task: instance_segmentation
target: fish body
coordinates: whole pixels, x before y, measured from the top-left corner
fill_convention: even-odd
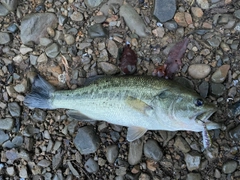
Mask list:
[[[161,130],[174,131],[183,130],[199,132],[207,130],[220,128],[219,124],[207,120],[216,110],[214,106],[204,100],[194,91],[186,88],[174,81],[167,80],[149,76],[129,76],[105,77],[94,81],[88,85],[74,90],[62,90],[58,91],[42,78],[39,74],[35,79],[32,85],[32,92],[25,97],[24,104],[31,108],[54,109],[62,108],[71,110],[68,115],[78,119],[84,119],[103,120],[110,123],[129,127],[128,129],[127,140],[132,141],[142,136],[148,130]]]

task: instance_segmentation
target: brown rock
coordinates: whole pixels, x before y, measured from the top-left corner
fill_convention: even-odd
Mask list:
[[[197,7],[191,7],[191,11],[194,17],[201,18],[203,16],[203,12],[201,8]]]
[[[205,64],[192,64],[194,65],[190,65],[188,69],[188,71],[189,75],[195,79],[200,79],[204,78],[209,75],[209,74],[211,70],[210,66]]]
[[[185,13],[183,12],[179,12],[175,14],[174,19],[179,26],[187,27],[188,25],[185,19]]]
[[[192,20],[192,19],[191,15],[187,12],[184,13],[185,18],[185,22],[186,21],[188,25],[193,23]]]
[[[223,65],[216,70],[213,74],[211,78],[211,80],[215,83],[220,83],[224,82],[227,76],[230,66],[231,65],[226,65],[228,64],[224,65]]]

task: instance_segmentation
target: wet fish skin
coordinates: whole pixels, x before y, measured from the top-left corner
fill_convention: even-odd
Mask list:
[[[220,128],[219,124],[209,121],[208,118],[216,111],[215,107],[204,100],[195,92],[180,85],[176,82],[149,76],[129,76],[105,77],[97,80],[84,87],[73,90],[69,90],[57,91],[41,77],[37,76],[34,81],[32,87],[32,92],[25,97],[24,104],[29,107],[47,109],[53,109],[62,108],[76,110],[68,115],[86,119],[103,120],[111,123],[129,127],[127,137],[130,142],[140,137],[148,130],[166,130],[170,131],[185,130],[199,132],[204,130],[205,126],[207,130]]]

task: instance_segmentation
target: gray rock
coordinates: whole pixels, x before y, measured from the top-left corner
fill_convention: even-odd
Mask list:
[[[239,19],[240,19],[240,9],[239,9],[234,12],[234,16]]]
[[[45,49],[45,51],[46,55],[50,58],[55,58],[59,53],[60,52],[59,47],[57,44],[58,43],[53,43]]]
[[[145,173],[141,173],[139,177],[139,180],[151,180],[151,177],[149,175]]]
[[[84,1],[88,7],[93,8],[94,8],[100,5],[103,1],[104,0],[84,0]]]
[[[181,136],[177,136],[175,139],[175,141],[174,146],[178,149],[184,153],[186,153],[190,151],[191,149],[189,145],[185,140],[185,138],[184,140]]]
[[[19,103],[13,102],[9,103],[8,104],[8,109],[11,115],[11,116],[15,117],[19,117],[21,112],[21,109],[19,105],[17,104]]]
[[[68,45],[72,45],[75,41],[75,39],[73,35],[69,34],[65,34],[64,37],[64,39],[67,44]]]
[[[102,37],[106,37],[107,35],[108,34],[106,28],[105,30],[101,24],[95,24],[91,26],[88,28],[89,37],[90,36],[91,38]]]
[[[46,112],[40,109],[35,109],[34,114],[33,113],[32,119],[36,121],[40,121],[40,122],[45,120],[46,116]]]
[[[54,40],[44,37],[42,37],[39,39],[40,45],[47,47],[46,46],[50,45],[53,41]]]
[[[127,168],[125,167],[120,167],[115,170],[117,171],[115,171],[117,176],[124,176],[126,173]]]
[[[6,141],[9,139],[9,135],[7,134],[2,130],[0,130],[0,145],[1,145]]]
[[[63,157],[61,153],[57,153],[59,154],[54,155],[52,159],[52,169],[54,170],[59,168],[62,164]]]
[[[165,23],[164,22],[164,27],[171,31],[172,31],[176,30],[178,26],[176,22],[174,21],[170,21]]]
[[[187,173],[187,177],[186,180],[201,180],[202,178],[201,179],[201,174],[199,173],[189,173],[188,175]]]
[[[18,3],[18,0],[1,0],[1,3],[10,11],[15,11],[17,7]]]
[[[163,153],[157,142],[157,141],[151,139],[147,141],[144,145],[144,155],[148,158],[153,159],[155,161],[160,161],[162,159],[163,155]]]
[[[83,50],[84,49],[92,45],[91,44],[91,43],[86,42],[84,43],[77,43],[76,45],[77,49]]]
[[[210,91],[213,95],[220,96],[224,94],[225,90],[225,86],[223,84],[211,83],[210,86]]]
[[[9,26],[8,26],[7,30],[11,32],[12,33],[13,33],[17,32],[18,28],[18,26],[14,23],[12,24]]]
[[[145,24],[139,15],[135,10],[134,8],[127,4],[125,4],[121,6],[120,11],[120,17],[121,15],[124,19],[127,25],[130,29],[131,31],[136,33],[137,35],[141,37],[145,37],[149,35],[148,30]]]
[[[203,81],[199,86],[199,92],[201,97],[206,98],[208,94],[209,88],[209,83],[207,81]]]
[[[74,120],[73,120],[68,124],[68,128],[67,128],[70,134],[72,135],[75,131],[76,128],[78,124],[78,121]]]
[[[72,12],[74,13],[70,16],[71,20],[76,21],[82,21],[83,20],[83,16],[80,12],[74,11],[76,12]]]
[[[235,30],[239,32],[240,30],[240,22],[239,22],[235,25],[234,30]]]
[[[58,21],[61,26],[63,26],[67,21],[67,17],[62,15],[59,15],[58,17]]]
[[[10,140],[5,142],[4,142],[2,146],[5,148],[9,148],[9,149],[13,148],[20,147],[23,145],[23,137],[21,136],[15,136],[12,140],[11,142]]]
[[[98,15],[100,16],[94,16],[93,18],[96,24],[97,23],[102,23],[106,20],[106,16],[102,15]]]
[[[219,156],[219,148],[217,144],[216,146],[215,142],[211,147],[206,149],[204,152],[205,157],[210,161],[212,161],[218,158]]]
[[[238,163],[237,162],[233,160],[228,160],[230,161],[225,162],[222,167],[222,169],[223,173],[227,174],[231,174],[232,173],[237,169],[238,165]]]
[[[27,54],[28,53],[33,51],[33,49],[24,45],[21,45],[19,51],[20,49],[20,53],[23,55]]]
[[[160,22],[165,22],[173,18],[174,15],[176,10],[176,0],[160,0],[162,1],[155,0],[153,14]]]
[[[7,118],[3,119],[0,119],[0,129],[6,130],[10,131],[8,130],[11,130],[14,124],[14,120],[11,118]]]
[[[37,164],[37,165],[45,168],[49,166],[50,166],[51,162],[49,160],[44,159],[40,160]]]
[[[109,40],[108,43],[107,47],[108,45],[108,50],[111,55],[115,58],[117,58],[118,54],[118,47],[114,41],[113,40]]]
[[[119,72],[120,71],[118,67],[116,65],[106,62],[99,62],[98,65],[102,70],[105,74],[109,75],[113,75]]]
[[[187,167],[189,171],[198,170],[200,167],[201,160],[201,156],[198,152],[194,151],[192,151],[186,154],[185,155],[185,160]]]
[[[111,138],[114,142],[117,142],[118,141],[120,137],[119,133],[115,131],[112,131],[110,132]]]
[[[139,163],[141,161],[142,155],[143,145],[143,141],[140,137],[140,139],[138,139],[132,142],[130,142],[129,147],[128,161],[130,165],[134,165]]]
[[[25,93],[27,89],[27,83],[26,79],[22,79],[24,80],[19,84],[18,83],[15,87],[14,85],[14,90],[19,93]]]
[[[39,44],[39,41],[41,37],[43,37],[47,36],[47,28],[49,27],[53,27],[54,29],[57,25],[57,17],[52,13],[36,13],[34,14],[30,14],[25,16],[23,19],[21,23],[21,36],[20,34],[21,39],[24,44],[28,44],[32,42]]]
[[[95,131],[94,130],[93,126],[84,126],[86,127],[79,128],[78,132],[76,136],[73,141],[76,147],[80,152],[82,154],[87,154],[94,153],[96,151],[100,144],[100,140]]]
[[[30,61],[31,65],[36,65],[38,56],[35,56],[31,54],[30,57]]]
[[[9,33],[1,32],[0,33],[0,44],[6,44],[10,42],[11,40],[10,34]]]
[[[213,37],[209,39],[207,39],[207,41],[211,47],[212,46],[214,48],[220,47],[219,46],[221,42],[221,38],[216,36]]]
[[[89,158],[84,165],[84,166],[87,171],[87,172],[92,173],[94,173],[98,171],[99,170],[99,166],[97,162],[96,161],[95,162],[93,158]]]
[[[239,141],[240,139],[240,123],[239,125],[229,131],[229,134],[231,138],[235,141]]]
[[[118,156],[118,146],[116,145],[110,145],[112,146],[108,146],[106,150],[106,157],[109,163],[114,163],[116,159]]]
[[[163,139],[164,141],[163,146],[166,146],[169,141],[176,135],[177,131],[159,131],[159,133]]]
[[[5,8],[1,3],[0,5],[0,16],[5,16],[10,12],[6,9],[8,8]]]

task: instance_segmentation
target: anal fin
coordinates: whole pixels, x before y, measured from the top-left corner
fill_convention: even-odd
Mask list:
[[[147,129],[141,127],[137,127],[133,126],[134,127],[129,127],[128,130],[127,135],[127,139],[130,143],[131,142],[141,137],[146,133]]]

